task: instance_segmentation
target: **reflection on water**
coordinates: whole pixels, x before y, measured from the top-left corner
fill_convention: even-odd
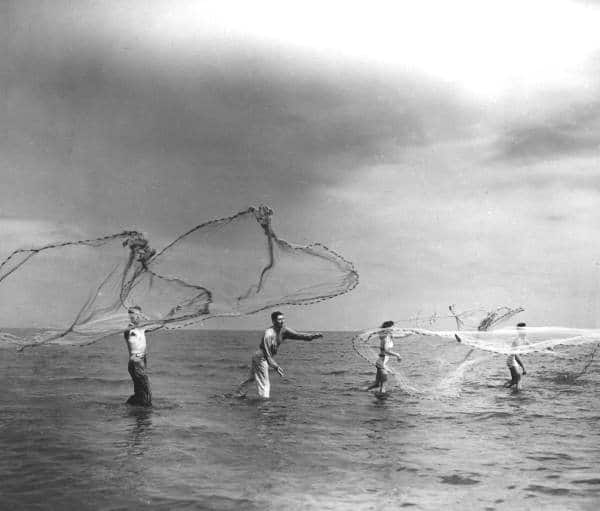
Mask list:
[[[128,435],[127,450],[128,455],[133,456],[142,456],[146,450],[146,446],[152,434],[152,421],[153,409],[150,407],[132,407],[128,409],[127,416],[130,420]]]

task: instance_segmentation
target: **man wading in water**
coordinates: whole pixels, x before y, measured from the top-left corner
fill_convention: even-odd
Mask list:
[[[273,357],[276,355],[280,345],[285,339],[293,339],[307,341],[311,341],[323,337],[321,333],[310,334],[297,332],[285,326],[285,319],[283,313],[276,311],[271,314],[272,326],[266,329],[259,347],[259,350],[255,352],[252,358],[252,366],[248,378],[240,384],[236,392],[237,396],[241,397],[245,396],[247,385],[255,380],[259,397],[264,398],[270,398],[270,388],[269,369],[271,368],[277,371],[280,376],[284,376],[284,371],[276,362]]]
[[[141,307],[137,306],[133,306],[128,309],[130,322],[126,331],[123,331],[129,354],[128,370],[134,385],[134,394],[127,400],[127,404],[148,407],[152,406],[152,399],[149,381],[146,371],[147,361],[147,352],[146,329],[138,326],[141,318]]]

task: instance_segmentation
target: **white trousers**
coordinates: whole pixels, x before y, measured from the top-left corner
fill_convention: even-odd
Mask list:
[[[256,383],[258,396],[262,398],[270,398],[270,388],[269,367],[262,351],[257,351],[252,358],[252,376]]]

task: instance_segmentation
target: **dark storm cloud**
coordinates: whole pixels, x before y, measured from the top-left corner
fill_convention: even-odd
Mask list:
[[[45,123],[51,114],[81,119],[90,136],[99,137],[117,151],[157,151],[188,156],[200,164],[215,165],[244,164],[251,169],[270,168],[274,172],[283,171],[281,164],[286,163],[290,169],[316,169],[325,161],[340,158],[360,162],[363,158],[384,157],[388,147],[427,143],[435,135],[444,116],[452,115],[452,104],[429,105],[425,96],[408,86],[399,88],[358,74],[343,77],[339,82],[328,75],[292,73],[274,63],[231,60],[203,67],[190,74],[157,69],[137,69],[135,73],[111,62],[98,53],[86,52],[24,72],[17,86],[21,92],[28,89],[33,102],[39,104]],[[433,124],[427,120],[429,111],[437,107],[442,111]],[[25,61],[18,68],[28,70],[30,66]]]
[[[413,78],[394,84],[387,76],[372,75],[347,67],[319,66],[319,62],[265,51],[249,43],[241,48],[204,44],[190,49],[183,65],[176,54],[154,52],[125,30],[103,26],[102,6],[57,4],[54,16],[50,5],[26,9],[15,2],[9,12],[5,34],[7,59],[2,79],[10,104],[11,94],[18,90],[24,102],[32,101],[28,129],[51,127],[56,122],[78,123],[79,135],[108,143],[115,153],[138,151],[186,156],[201,165],[243,165],[250,170],[278,175],[287,169],[311,171],[335,160],[359,163],[364,159],[385,158],[389,147],[427,143],[453,132],[465,116],[452,96]],[[17,117],[29,112],[15,111]]]
[[[596,53],[589,63],[588,75],[591,79],[586,92],[579,95],[571,95],[565,92],[550,98],[536,111],[534,110],[529,117],[530,121],[521,121],[505,128],[497,142],[497,159],[509,161],[517,160],[540,161],[565,157],[590,155],[600,150],[600,103],[597,99],[600,89],[600,82],[598,78],[600,70],[600,55]]]
[[[494,174],[495,190],[500,193],[510,193],[518,187],[541,191],[554,189],[558,193],[565,194],[575,190],[582,190],[589,194],[594,194],[600,192],[600,178],[595,165],[595,159],[600,152],[600,102],[596,101],[579,102],[557,109],[548,108],[553,113],[545,113],[542,118],[530,123],[522,123],[505,130],[495,145],[496,153],[493,163],[502,166],[504,172]],[[558,219],[548,216],[550,222]]]
[[[566,119],[562,116],[539,124],[516,127],[504,134],[500,142],[501,159],[547,159],[559,157],[563,155],[572,156],[576,154],[588,153],[600,150],[600,103],[585,106],[585,111]]]
[[[43,212],[53,209],[118,224],[120,217],[128,217],[128,207],[144,219],[160,213],[162,222],[168,200],[171,217],[193,222],[200,206],[234,208],[284,195],[287,201],[302,200],[323,183],[332,184],[345,181],[349,174],[374,163],[394,162],[403,147],[435,144],[440,140],[464,135],[469,128],[471,114],[453,95],[417,78],[398,79],[342,64],[337,65],[252,46],[198,46],[183,57],[173,53],[152,51],[131,35],[93,28],[97,13],[87,12],[80,24],[76,10],[66,19],[38,14],[34,18],[36,29],[20,15],[11,26],[1,79],[4,111],[4,136],[0,142],[6,160],[5,185],[18,179],[24,189],[43,191]],[[25,195],[19,209],[37,212]],[[143,187],[145,198],[130,194],[135,183]]]

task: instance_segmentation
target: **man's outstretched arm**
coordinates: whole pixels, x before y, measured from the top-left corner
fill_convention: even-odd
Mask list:
[[[324,336],[320,333],[316,333],[312,334],[299,332],[289,328],[287,328],[284,332],[282,337],[286,339],[302,340],[307,341],[311,341],[318,338],[322,338]]]
[[[383,349],[385,350],[382,350],[386,355],[395,357],[397,360],[401,360],[401,355],[396,352]]]

